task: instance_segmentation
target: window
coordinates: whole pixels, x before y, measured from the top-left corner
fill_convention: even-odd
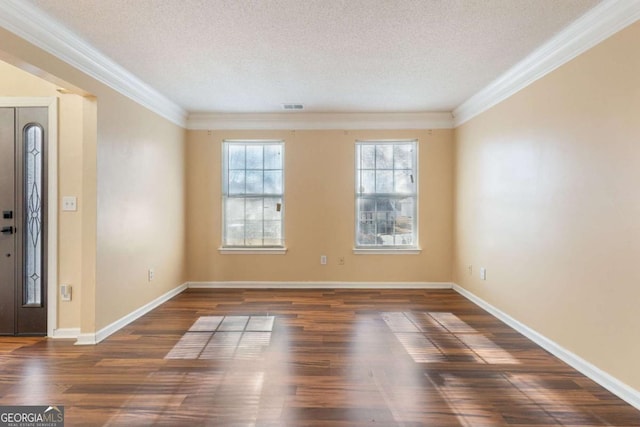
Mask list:
[[[417,249],[417,141],[360,141],[356,143],[356,249]]]
[[[31,123],[24,128],[24,203],[24,255],[25,260],[23,304],[33,306],[42,306],[42,258],[43,254],[42,239],[43,208],[42,204],[43,184],[43,153],[44,131],[40,125]]]
[[[223,141],[223,248],[282,248],[284,244],[283,227],[283,194],[284,186],[283,169],[284,145],[282,141]]]

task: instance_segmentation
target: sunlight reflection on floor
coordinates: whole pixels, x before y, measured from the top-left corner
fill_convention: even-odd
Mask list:
[[[381,315],[384,321],[413,360],[418,363],[432,363],[450,361],[496,364],[520,364],[518,360],[479,331],[469,325],[453,313],[441,312],[410,313],[400,312],[386,312]]]
[[[165,359],[257,359],[270,344],[275,317],[271,316],[202,316],[196,320],[189,330],[183,335],[179,341],[165,357]]]

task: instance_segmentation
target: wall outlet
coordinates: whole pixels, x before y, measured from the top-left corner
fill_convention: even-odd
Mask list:
[[[149,268],[148,271],[148,281],[150,282],[154,280],[155,272],[153,268]]]
[[[469,275],[472,275],[473,273],[473,267],[472,265],[468,265],[468,271]]]
[[[74,196],[64,196],[62,199],[62,210],[65,211],[77,211],[77,198]]]
[[[72,286],[67,284],[64,284],[60,285],[60,291],[61,301],[71,301],[72,297]]]
[[[320,258],[320,264],[322,265],[326,265],[327,263],[327,256],[325,255],[321,255]]]
[[[346,257],[342,256],[338,258],[338,264],[340,265],[344,265],[345,263],[345,258]]]
[[[486,280],[486,268],[482,267],[480,269],[480,279],[482,280]]]

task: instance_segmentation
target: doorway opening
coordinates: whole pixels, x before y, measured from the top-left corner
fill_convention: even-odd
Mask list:
[[[55,98],[0,98],[0,335],[50,335],[56,324],[56,231],[55,201],[57,197],[55,163],[56,149],[49,149],[56,141],[57,104]]]

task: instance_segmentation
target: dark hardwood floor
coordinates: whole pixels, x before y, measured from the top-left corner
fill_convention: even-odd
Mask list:
[[[456,293],[446,290],[196,290],[189,289],[96,346],[74,346],[72,341],[25,338],[0,338],[0,405],[65,405],[66,425],[167,426],[227,425],[232,426],[555,426],[640,426],[640,412],[571,368]]]

